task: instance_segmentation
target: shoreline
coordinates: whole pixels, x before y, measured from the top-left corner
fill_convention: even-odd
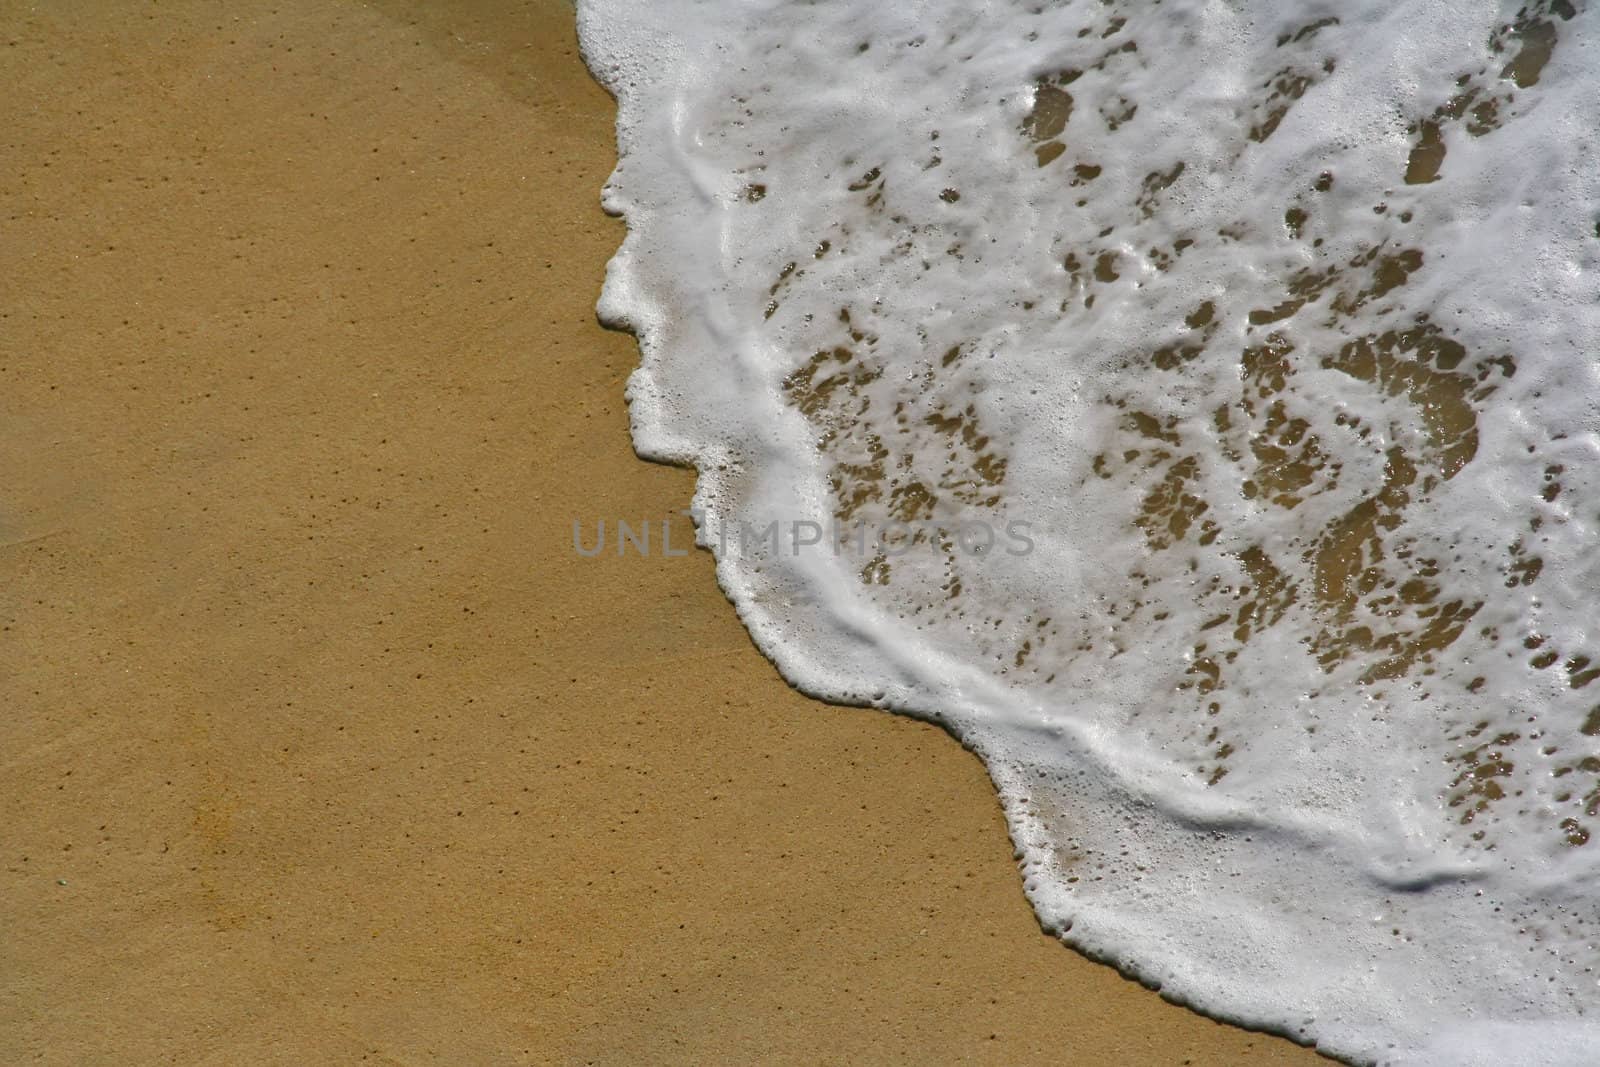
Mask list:
[[[287,2],[270,15],[189,1],[153,17],[133,6],[73,11],[6,5],[13,170],[2,187],[9,292],[0,563],[13,600],[6,613],[3,851],[0,1054],[15,1062],[694,1062],[707,1060],[1077,1062],[1140,1065],[1328,1062],[1309,1050],[1197,1016],[1044,935],[1026,904],[993,788],[978,761],[936,726],[875,711],[822,705],[790,689],[752,644],[717,585],[710,555],[582,559],[569,545],[574,517],[672,515],[689,501],[695,474],[634,457],[621,390],[638,357],[633,338],[598,326],[593,303],[623,226],[600,211],[599,190],[614,161],[611,102],[580,61],[568,3],[479,0],[453,7],[383,0],[362,8]],[[692,544],[689,520],[677,517],[672,543]]]

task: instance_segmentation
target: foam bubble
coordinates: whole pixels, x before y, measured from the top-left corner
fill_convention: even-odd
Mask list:
[[[880,705],[943,721],[987,761],[1022,856],[1026,890],[1046,927],[1201,1009],[1370,1062],[1436,1062],[1469,1025],[1476,1047],[1559,1062],[1597,1055],[1595,885],[1600,809],[1600,647],[1591,598],[1600,586],[1600,373],[1590,345],[1600,333],[1600,166],[1591,132],[1600,108],[1600,19],[1561,0],[1510,8],[1479,2],[907,3],[582,0],[579,30],[591,69],[618,95],[620,163],[604,197],[630,230],[608,273],[601,315],[638,333],[643,361],[628,386],[635,442],[644,456],[698,466],[703,541],[718,551],[718,578],[758,643],[793,683],[824,698]],[[713,530],[794,520],[923,524],[907,552],[750,552],[728,549]],[[964,522],[1027,531],[1030,552],[963,552],[951,533]]]

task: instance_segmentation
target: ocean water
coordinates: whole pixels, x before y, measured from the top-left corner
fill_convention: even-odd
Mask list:
[[[592,71],[619,98],[619,165],[603,196],[629,227],[599,302],[602,318],[638,333],[643,361],[628,385],[633,436],[643,456],[697,467],[700,540],[718,554],[718,579],[762,650],[804,691],[939,720],[984,758],[1002,797],[1031,901],[1045,928],[1204,1012],[1306,1041],[1358,1063],[1600,1063],[1600,13],[1580,1],[1044,0],[579,0],[580,39]],[[817,546],[790,537],[800,520],[828,530]],[[779,522],[776,540],[728,537]],[[991,543],[968,531],[1026,532]]]

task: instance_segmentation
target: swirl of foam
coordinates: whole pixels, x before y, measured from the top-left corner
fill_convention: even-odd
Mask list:
[[[1503,13],[1493,3],[1070,3],[756,4],[584,0],[579,23],[590,67],[618,94],[620,163],[605,196],[630,229],[609,273],[601,314],[639,334],[644,359],[629,388],[640,453],[698,467],[703,542],[718,553],[718,577],[763,650],[807,692],[936,718],[983,755],[1002,793],[1030,897],[1046,926],[1192,1005],[1365,1061],[1452,1062],[1445,1039],[1472,1018],[1480,1049],[1546,1047],[1590,1063],[1600,1034],[1581,1020],[1596,996],[1593,875],[1600,852],[1600,639],[1590,624],[1600,564],[1600,373],[1588,347],[1600,330],[1600,173],[1590,128],[1600,109],[1600,15],[1554,0]],[[837,525],[816,552],[725,534],[799,519]],[[974,548],[971,529],[1012,536]]]

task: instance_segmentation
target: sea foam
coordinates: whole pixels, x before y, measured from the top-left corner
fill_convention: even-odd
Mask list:
[[[619,165],[603,197],[629,224],[600,300],[601,317],[638,333],[643,361],[628,385],[634,442],[645,457],[697,466],[702,541],[718,553],[718,578],[757,643],[792,683],[825,699],[872,704],[941,721],[983,757],[1000,790],[1032,903],[1045,927],[1194,1007],[1368,1063],[1600,1063],[1600,839],[1600,364],[1600,14],[1576,0],[1537,2],[1186,0],[1151,2],[580,0],[579,29],[589,67],[619,99]],[[901,527],[906,539],[875,552],[734,550],[714,529],[800,519]],[[956,532],[968,523],[1029,529],[1032,552],[960,551]]]

